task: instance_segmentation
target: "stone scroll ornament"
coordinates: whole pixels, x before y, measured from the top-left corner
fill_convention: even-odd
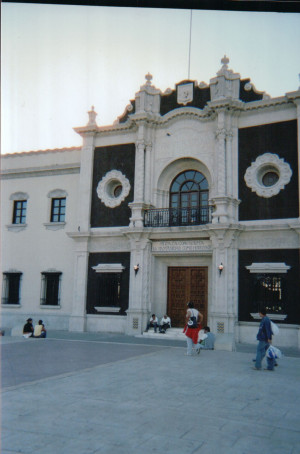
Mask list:
[[[98,197],[105,206],[110,208],[114,208],[120,205],[125,199],[128,195],[130,191],[131,187],[128,179],[120,171],[116,170],[112,170],[107,173],[99,182],[96,190]]]
[[[269,198],[277,194],[290,182],[292,175],[292,171],[288,163],[285,162],[284,159],[275,154],[269,153],[265,153],[257,158],[246,171],[244,178],[247,186],[259,196]],[[277,177],[272,184],[268,185],[264,184],[264,178],[269,172]]]

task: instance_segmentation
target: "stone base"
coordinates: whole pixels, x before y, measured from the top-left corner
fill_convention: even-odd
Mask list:
[[[233,333],[229,333],[225,334],[218,334],[216,335],[215,344],[215,350],[234,351],[236,350],[235,346],[234,335]]]

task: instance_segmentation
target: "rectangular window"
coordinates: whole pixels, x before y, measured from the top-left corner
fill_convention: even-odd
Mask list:
[[[41,297],[40,304],[43,305],[47,305],[56,306],[60,305],[60,284],[62,272],[43,272],[42,275]]]
[[[3,273],[3,281],[2,300],[2,304],[20,304],[20,284],[22,273],[16,272],[11,273],[7,272],[8,273]]]
[[[25,224],[26,220],[26,214],[27,204],[27,200],[16,200],[14,201],[13,216],[13,224]]]
[[[99,280],[99,306],[110,307],[108,306],[115,307],[120,307],[120,297],[121,277],[121,273],[100,273]]]
[[[285,305],[284,292],[285,294],[285,278],[281,275],[275,274],[257,274],[254,278],[254,282],[255,302],[257,306],[257,310],[258,312],[260,307],[265,307],[268,313],[285,313],[286,310]]]
[[[52,198],[51,211],[51,217],[50,221],[53,222],[64,222],[65,220],[66,199],[67,198]]]

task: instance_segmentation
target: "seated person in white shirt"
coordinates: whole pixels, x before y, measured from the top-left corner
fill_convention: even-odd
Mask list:
[[[160,331],[161,333],[165,333],[168,328],[171,328],[171,321],[170,317],[166,316],[168,315],[166,313],[162,318],[160,324]]]
[[[150,327],[152,327],[154,328],[154,332],[156,333],[158,328],[159,328],[158,318],[157,318],[155,314],[152,314],[152,315],[147,325],[146,332],[148,331]]]

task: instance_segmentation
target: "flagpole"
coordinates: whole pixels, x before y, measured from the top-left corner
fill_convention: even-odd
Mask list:
[[[190,80],[190,66],[191,50],[191,43],[192,27],[192,10],[191,8],[190,17],[190,29],[189,46],[189,51],[188,68],[188,80]]]

